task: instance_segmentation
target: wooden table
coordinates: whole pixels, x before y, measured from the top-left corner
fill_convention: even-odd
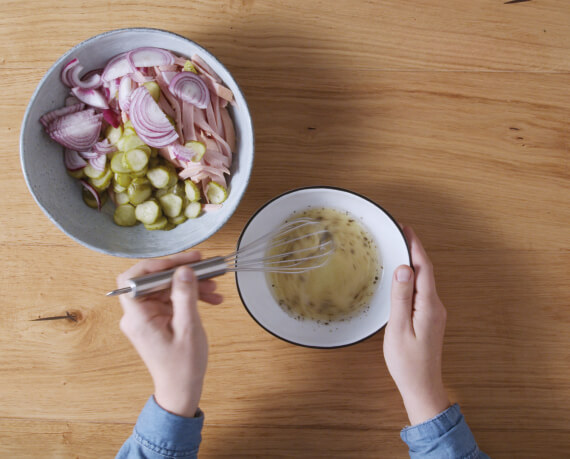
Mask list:
[[[19,128],[28,100],[42,75],[60,55],[83,39],[113,28],[144,26],[168,29],[202,43],[225,63],[243,88],[253,114],[257,148],[251,184],[237,212],[219,233],[199,247],[205,256],[229,252],[248,217],[267,200],[291,188],[319,184],[344,187],[365,194],[390,210],[396,218],[416,228],[435,264],[439,291],[449,311],[444,357],[444,378],[453,401],[459,402],[481,447],[495,458],[566,458],[570,447],[570,320],[568,278],[570,263],[570,152],[570,6],[566,0],[505,1],[501,0],[274,1],[236,0],[227,1],[103,2],[4,0],[0,20],[1,139],[0,246],[3,271],[0,283],[0,456],[12,458],[112,458],[128,435],[152,387],[147,371],[117,326],[121,313],[117,300],[103,296],[132,261],[101,255],[81,246],[60,232],[35,204],[23,181],[18,154]],[[283,343],[258,327],[241,306],[232,275],[218,280],[226,303],[220,307],[200,306],[212,349],[201,407],[207,412],[200,457],[408,457],[398,433],[408,420],[382,357],[383,332],[353,347],[329,351],[311,350]],[[35,318],[64,314],[75,313],[79,320],[31,322]]]

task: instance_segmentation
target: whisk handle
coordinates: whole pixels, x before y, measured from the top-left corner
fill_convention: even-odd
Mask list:
[[[167,289],[170,287],[173,275],[176,269],[174,268],[169,270],[138,277],[129,280],[129,285],[131,289],[131,296],[135,298],[155,292]],[[193,269],[198,280],[203,280],[222,275],[227,272],[227,265],[223,257],[213,257],[186,265]]]

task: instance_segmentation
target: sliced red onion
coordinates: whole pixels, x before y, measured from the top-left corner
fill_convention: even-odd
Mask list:
[[[131,96],[130,115],[130,119],[137,134],[146,144],[152,147],[159,148],[164,147],[174,142],[179,137],[173,126],[145,87],[142,86],[133,91]]]
[[[97,90],[93,89],[87,89],[74,87],[71,91],[79,100],[87,104],[96,108],[104,109],[108,109],[109,106],[105,98],[102,93]]]
[[[117,99],[111,99],[110,103],[109,101],[109,106],[111,110],[112,110],[117,114],[119,115],[121,112]]]
[[[98,157],[101,156],[100,154],[93,149],[93,150],[84,151],[80,152],[79,153],[82,158],[86,160],[90,160]]]
[[[105,155],[113,153],[117,151],[117,147],[116,147],[110,143],[108,139],[104,139],[104,140],[97,142],[93,147],[93,151],[99,154],[100,155]]]
[[[95,169],[100,171],[104,171],[105,170],[106,162],[106,155],[99,155],[101,156],[97,156],[94,158],[89,159],[89,164]]]
[[[87,163],[81,156],[77,151],[66,148],[64,152],[64,161],[66,168],[70,171],[76,171],[81,169],[85,167]]]
[[[149,67],[171,65],[175,63],[175,56],[170,52],[161,48],[149,47],[142,47],[133,50],[127,53],[127,58],[134,67]]]
[[[116,78],[118,79],[111,80],[110,82],[106,83],[103,89],[103,93],[108,103],[110,104],[112,100],[114,100],[117,96],[118,98],[118,93],[120,78]]]
[[[89,118],[82,115],[85,112],[77,112],[58,119],[51,123],[48,127],[48,132],[51,138],[64,146],[73,150],[82,151],[89,150],[96,142],[99,136],[101,128],[101,121],[102,115],[95,115],[91,114]]]
[[[79,124],[84,121],[90,121],[96,116],[95,109],[87,109],[80,111],[61,116],[50,122],[46,129],[49,133],[52,131],[66,127],[72,125]]]
[[[68,77],[70,72],[73,68],[79,64],[79,62],[77,58],[75,58],[66,63],[62,70],[61,75],[61,79],[64,84],[69,87],[73,87],[73,86],[70,82]]]
[[[80,101],[74,96],[68,96],[65,100],[65,106],[71,106],[80,103]]]
[[[93,89],[99,87],[102,83],[101,76],[98,74],[93,72],[89,72],[91,76],[87,76],[82,79],[80,75],[83,70],[83,66],[77,64],[70,68],[69,72],[67,74],[67,80],[71,87],[78,87],[86,89]]]
[[[105,109],[107,110],[103,110],[102,114],[105,121],[109,124],[115,128],[118,128],[120,125],[120,119],[119,115],[112,110],[110,109]]]
[[[47,128],[49,124],[58,118],[64,116],[68,114],[75,113],[84,109],[85,105],[83,103],[79,103],[54,110],[47,113],[40,117],[40,121],[43,126]]]
[[[130,105],[130,97],[133,91],[136,87],[132,80],[129,76],[124,76],[121,80],[119,85],[118,96],[118,100],[121,110],[128,113]]]
[[[173,144],[169,146],[169,152],[177,159],[181,161],[188,162],[192,161],[196,153],[195,151],[191,149],[177,143],[173,143]]]
[[[78,180],[81,182],[82,186],[92,194],[97,203],[98,209],[100,212],[102,205],[101,198],[99,194],[95,188],[85,180],[83,179]]]
[[[104,69],[102,68],[97,68],[99,69],[94,69],[87,72],[86,72],[82,78],[83,81],[85,81],[90,78],[97,73],[100,77]],[[101,81],[101,84],[103,84],[103,81]]]
[[[106,66],[102,74],[102,80],[109,82],[115,79],[131,73],[135,70],[127,59],[126,56],[127,53],[123,53],[116,56],[109,61]]]
[[[198,76],[191,72],[181,72],[172,78],[172,79],[168,87],[171,93],[180,99],[202,109],[206,108],[210,97],[208,89],[205,83]]]

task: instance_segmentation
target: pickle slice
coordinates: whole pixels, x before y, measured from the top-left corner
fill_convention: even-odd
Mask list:
[[[206,146],[204,143],[197,141],[189,141],[184,144],[185,147],[190,149],[194,151],[194,156],[191,161],[198,162],[201,160],[204,155],[206,151]]]
[[[118,149],[124,152],[146,144],[134,133],[134,129],[130,128],[127,128],[124,135],[118,140],[117,145]],[[132,132],[129,131],[132,129]]]
[[[131,184],[132,178],[129,174],[125,173],[115,173],[114,175],[114,179],[115,183],[123,187],[127,187]]]
[[[156,222],[158,218],[162,216],[160,207],[154,200],[149,200],[137,205],[135,211],[136,219],[140,221],[146,225],[152,224]]]
[[[152,97],[155,101],[156,102],[158,102],[160,95],[160,88],[158,84],[154,81],[150,81],[143,84],[147,89]]]
[[[127,187],[124,187],[119,184],[115,182],[113,185],[113,191],[116,193],[122,193],[127,191]]]
[[[150,224],[146,224],[144,225],[147,230],[161,230],[166,229],[168,222],[167,218],[163,216],[159,217],[154,223]]]
[[[147,173],[148,169],[147,166],[140,171],[135,172],[131,172],[130,174],[132,178],[146,178]]]
[[[163,166],[159,166],[148,170],[147,177],[151,183],[153,187],[159,189],[167,187],[170,181],[170,177],[171,173],[167,167]]]
[[[181,214],[182,209],[183,201],[181,197],[173,193],[169,193],[159,198],[160,203],[164,214],[168,217],[176,217]]]
[[[185,198],[186,196],[183,182],[179,181],[169,188],[169,192],[174,194],[182,198]]]
[[[116,192],[115,195],[115,201],[118,206],[129,203],[129,198],[128,193],[124,192]]]
[[[220,204],[224,202],[227,198],[227,190],[221,185],[215,182],[210,182],[208,186],[206,194],[210,203],[215,204]]]
[[[89,181],[98,191],[102,191],[109,187],[110,184],[113,177],[113,173],[110,168],[106,168],[103,175],[99,178],[90,178]]]
[[[67,173],[71,176],[77,179],[83,178],[84,176],[83,168],[73,171],[68,170],[70,169],[66,169]]]
[[[198,73],[193,63],[189,60],[187,60],[184,65],[183,70],[184,71],[188,71],[198,74]]]
[[[97,179],[102,177],[105,173],[106,171],[106,167],[103,171],[94,168],[90,165],[92,164],[87,164],[83,169],[84,174],[88,177],[93,179]]]
[[[93,195],[88,191],[84,188],[82,191],[82,196],[84,201],[88,206],[92,208],[97,209],[99,208],[97,201]],[[99,197],[101,201],[101,207],[105,204],[108,198],[108,196],[107,192],[99,192]]]
[[[134,172],[139,172],[145,169],[148,163],[149,156],[146,152],[139,148],[135,148],[124,153],[122,160],[123,160],[123,166],[125,166]]]
[[[186,180],[185,181],[185,193],[188,200],[192,202],[195,201],[199,201],[201,197],[200,192],[197,186],[192,180],[188,179]]]
[[[130,204],[127,203],[119,205],[115,210],[114,215],[114,220],[117,225],[122,226],[131,226],[136,225],[137,221],[135,213],[135,208]]]
[[[183,223],[187,220],[187,217],[183,214],[181,214],[176,217],[168,218],[168,221],[174,225],[179,225]]]
[[[166,166],[171,172],[169,178],[168,188],[169,187],[171,187],[177,184],[178,182],[178,176],[176,171],[175,168],[167,164]]]
[[[122,152],[118,152],[113,155],[110,165],[112,171],[116,173],[120,173],[127,174],[131,173],[132,171],[123,164],[123,157],[124,153]]]
[[[201,212],[202,208],[202,204],[198,201],[194,201],[189,203],[186,207],[184,211],[184,216],[188,218],[195,218],[199,216]]]
[[[152,190],[150,184],[147,179],[141,178],[135,178],[128,187],[127,191],[129,198],[131,204],[136,205],[140,204],[147,200],[152,194]]]
[[[116,144],[122,136],[123,134],[123,127],[119,126],[116,128],[109,126],[106,131],[105,136],[109,141],[112,145],[116,145]]]

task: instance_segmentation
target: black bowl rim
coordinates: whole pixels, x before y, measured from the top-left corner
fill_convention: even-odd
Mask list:
[[[331,190],[343,192],[354,195],[362,199],[367,201],[379,209],[392,220],[402,237],[405,244],[408,255],[409,266],[412,266],[411,255],[409,245],[401,226],[396,220],[388,211],[371,199],[364,195],[341,187],[315,185],[293,189],[283,193],[273,198],[265,203],[250,217],[243,229],[237,242],[236,250],[238,250],[245,232],[249,226],[259,213],[271,203],[287,195],[304,190],[319,189]],[[376,330],[363,338],[344,344],[332,346],[325,346],[309,345],[293,341],[283,337],[262,325],[252,313],[248,307],[243,297],[239,284],[237,271],[235,275],[236,286],[242,303],[247,312],[257,324],[270,334],[288,343],[302,347],[316,349],[338,349],[354,345],[364,341],[373,336],[386,326],[386,324],[382,325]]]

